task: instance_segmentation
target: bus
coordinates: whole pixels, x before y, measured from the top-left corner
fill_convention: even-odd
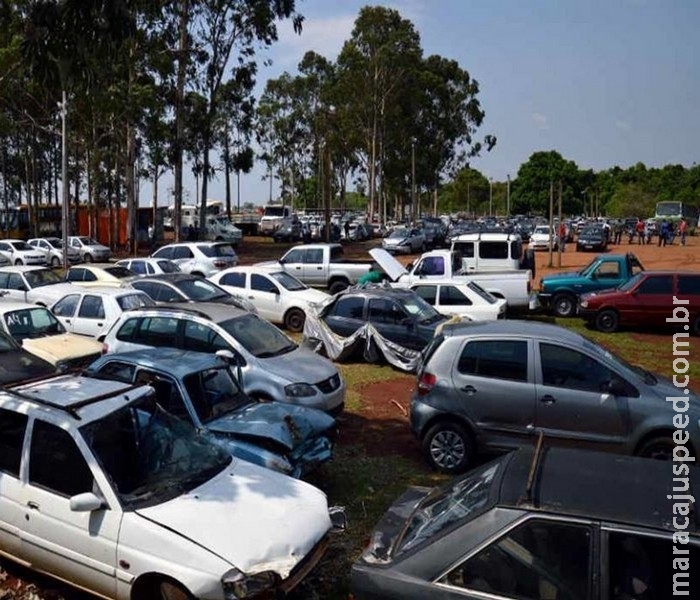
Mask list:
[[[681,201],[666,201],[657,203],[655,213],[655,220],[659,221],[664,219],[675,224],[683,218],[687,223],[689,228],[695,228],[698,224],[698,209],[697,207]]]

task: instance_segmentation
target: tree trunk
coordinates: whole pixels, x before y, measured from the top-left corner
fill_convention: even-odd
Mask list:
[[[186,74],[188,43],[188,32],[189,0],[181,0],[180,5],[179,42],[177,55],[178,59],[175,110],[175,128],[174,191],[174,217],[173,222],[175,237],[175,241],[180,241],[183,170],[184,99],[184,93],[186,78]]]

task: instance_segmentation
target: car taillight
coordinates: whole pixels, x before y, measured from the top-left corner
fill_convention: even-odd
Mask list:
[[[214,267],[222,269],[227,267],[227,263],[224,261],[219,260],[215,260],[213,263]]]
[[[108,344],[104,343],[103,342],[102,347],[101,354],[104,355],[108,353],[109,349]]]
[[[531,282],[529,279],[527,282],[527,293],[529,294],[531,291]]]
[[[418,382],[417,391],[419,395],[425,395],[433,388],[436,383],[437,379],[435,375],[427,372],[423,372],[420,377]]]

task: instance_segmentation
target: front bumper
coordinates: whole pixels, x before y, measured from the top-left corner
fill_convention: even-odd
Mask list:
[[[538,292],[537,296],[541,307],[545,309],[550,307],[553,295],[554,294],[548,293]]]

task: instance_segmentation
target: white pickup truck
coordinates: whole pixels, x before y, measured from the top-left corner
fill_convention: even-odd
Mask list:
[[[526,270],[491,271],[464,273],[462,265],[462,257],[460,253],[448,250],[435,250],[424,253],[416,262],[405,267],[383,249],[376,248],[369,251],[371,256],[388,276],[396,287],[406,287],[417,281],[425,279],[447,279],[451,278],[475,281],[483,288],[496,297],[506,299],[509,310],[521,312],[533,309],[537,306],[536,296],[531,293],[532,281],[532,271]]]

